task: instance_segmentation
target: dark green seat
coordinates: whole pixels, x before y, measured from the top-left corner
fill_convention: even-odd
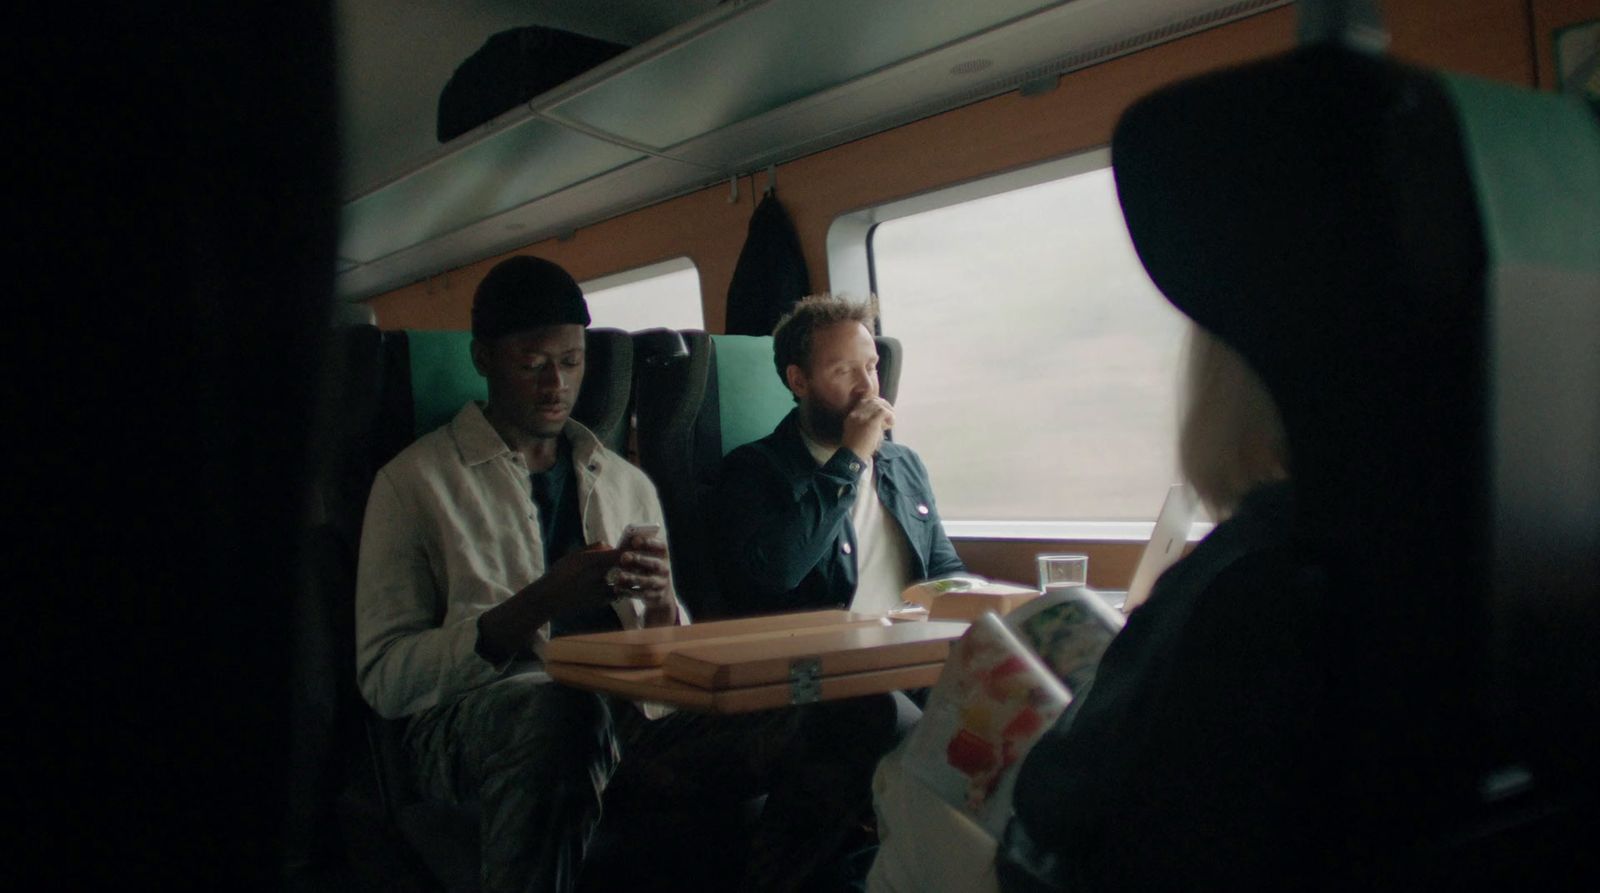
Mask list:
[[[384,333],[386,358],[385,435],[394,452],[419,436],[449,422],[468,400],[487,400],[487,383],[473,366],[469,350],[471,332],[456,331],[398,330]],[[628,334],[615,329],[593,328],[586,331],[586,372],[571,416],[589,428],[607,447],[620,454],[626,452],[633,369],[632,341]]]
[[[448,422],[467,400],[487,400],[487,384],[472,365],[469,349],[471,333],[415,330],[393,330],[384,333],[384,374],[383,407],[378,421],[385,462],[418,437]],[[413,387],[413,381],[421,384],[420,391]]]

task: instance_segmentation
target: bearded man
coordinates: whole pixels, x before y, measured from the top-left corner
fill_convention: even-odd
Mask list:
[[[722,578],[728,600],[742,612],[836,608],[878,614],[898,606],[903,589],[912,582],[966,570],[940,522],[927,469],[914,451],[884,438],[894,422],[894,408],[879,395],[873,305],[819,294],[802,300],[777,325],[774,331],[774,366],[798,405],[769,436],[733,451],[725,460],[714,501]]]

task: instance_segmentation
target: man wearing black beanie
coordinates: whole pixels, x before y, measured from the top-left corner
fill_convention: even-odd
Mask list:
[[[366,510],[357,576],[357,672],[364,698],[385,718],[408,717],[406,741],[423,795],[452,802],[483,800],[484,890],[570,889],[581,865],[584,844],[598,820],[598,793],[588,779],[588,764],[602,777],[616,767],[609,746],[610,720],[599,698],[550,684],[538,661],[551,634],[672,623],[679,617],[661,536],[621,537],[627,523],[662,523],[654,488],[641,472],[611,452],[570,415],[584,375],[587,306],[577,285],[559,265],[519,255],[495,266],[479,286],[474,299],[472,361],[489,385],[487,403],[468,402],[449,424],[418,439],[377,473]]]
[[[650,480],[570,416],[583,380],[588,309],[579,287],[560,266],[539,258],[518,255],[496,265],[479,285],[472,310],[472,362],[488,383],[487,403],[468,402],[450,423],[413,443],[378,473],[367,505],[357,580],[358,679],[365,698],[382,717],[407,719],[406,743],[421,793],[434,800],[480,803],[483,891],[572,890],[600,815],[601,795],[622,763],[616,782],[655,794],[644,779],[672,779],[675,797],[725,800],[773,790],[757,834],[763,857],[751,861],[798,879],[841,846],[850,805],[817,795],[829,779],[862,776],[883,746],[816,752],[816,733],[801,735],[799,710],[726,717],[672,714],[553,684],[542,670],[542,651],[552,635],[688,622],[672,586],[660,505]],[[750,889],[782,889],[781,879],[755,878]],[[773,850],[797,856],[774,861]]]

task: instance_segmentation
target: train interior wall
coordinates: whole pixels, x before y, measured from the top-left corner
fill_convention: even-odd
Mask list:
[[[815,291],[829,288],[826,237],[830,224],[841,214],[1106,145],[1119,116],[1134,100],[1168,83],[1292,49],[1295,39],[1295,8],[1279,8],[1065,75],[1054,90],[1027,98],[1013,91],[777,166],[777,192],[795,223]],[[469,326],[472,291],[485,272],[510,253],[533,253],[560,263],[581,281],[678,257],[690,257],[699,271],[706,329],[720,332],[725,320],[724,300],[763,179],[760,173],[741,176],[737,202],[725,182],[581,228],[568,237],[533,243],[374,297],[368,302],[383,328],[465,329]],[[1381,5],[1392,37],[1390,52],[1405,61],[1548,90],[1555,81],[1549,36],[1556,28],[1600,14],[1596,0],[1389,0]],[[1000,579],[1030,580],[1036,552],[1065,549],[1089,553],[1092,585],[1117,589],[1127,584],[1141,544],[1106,541],[957,539],[957,547],[973,571]]]

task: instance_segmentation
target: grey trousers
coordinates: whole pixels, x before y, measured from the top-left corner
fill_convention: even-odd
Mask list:
[[[871,815],[870,780],[874,766],[915,718],[903,696],[884,696],[732,716],[677,713],[651,722],[633,706],[524,675],[501,680],[413,717],[406,735],[422,796],[454,803],[480,801],[483,893],[564,893],[574,888],[609,784],[634,796],[682,804],[735,801],[768,792],[767,804],[756,826],[745,870],[745,889],[765,891],[808,890],[822,884]]]

